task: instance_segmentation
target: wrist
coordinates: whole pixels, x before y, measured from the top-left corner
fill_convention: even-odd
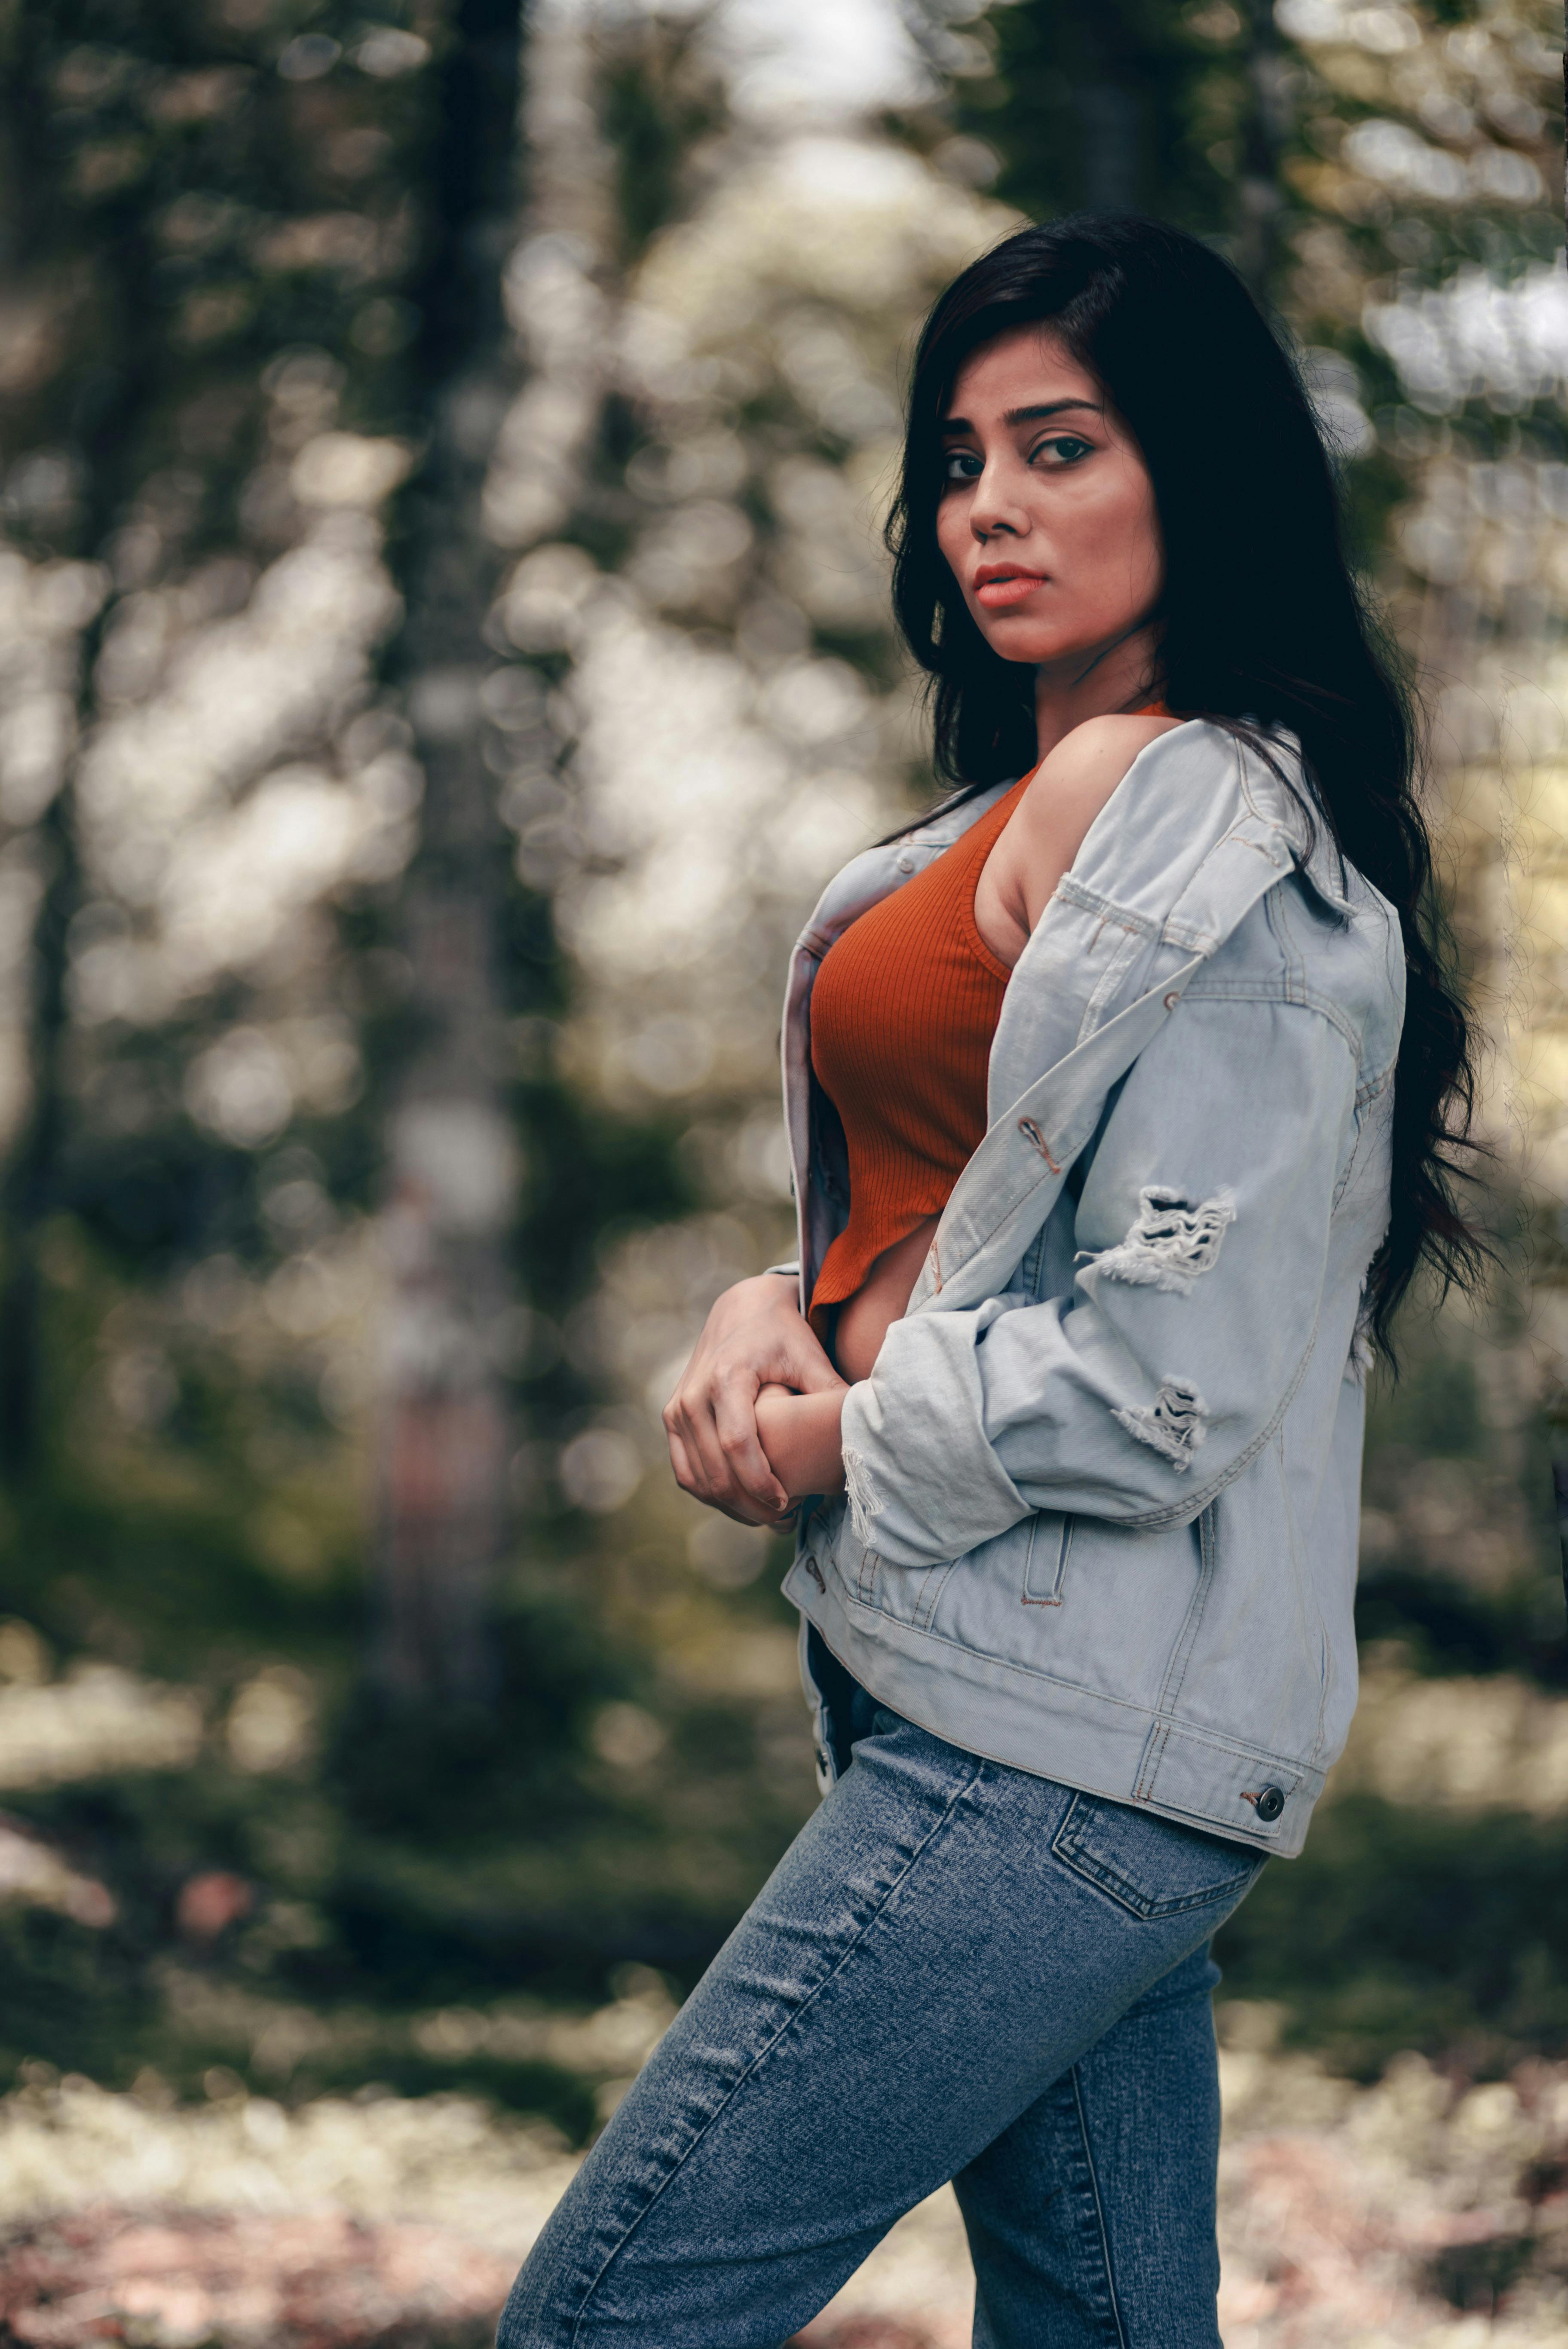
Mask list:
[[[839,1419],[847,1385],[840,1381],[832,1387],[806,1394],[765,1389],[758,1400],[757,1430],[770,1466],[793,1500],[810,1495],[837,1494],[843,1483]]]

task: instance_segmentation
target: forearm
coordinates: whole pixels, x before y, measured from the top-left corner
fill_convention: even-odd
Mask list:
[[[778,1385],[764,1386],[757,1398],[757,1430],[770,1468],[794,1501],[810,1495],[831,1495],[843,1487],[840,1423],[846,1384],[833,1389],[802,1395]]]
[[[777,1523],[789,1506],[789,1496],[769,1466],[756,1429],[755,1406],[759,1388],[772,1384],[797,1395],[838,1391],[842,1383],[799,1309],[798,1284],[789,1278],[764,1274],[737,1285],[718,1298],[664,1416],[676,1482],[694,1497],[748,1524]]]

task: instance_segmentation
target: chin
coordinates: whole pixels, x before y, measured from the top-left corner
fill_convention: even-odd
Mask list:
[[[1057,631],[1042,627],[1037,621],[1031,623],[1026,617],[999,621],[988,614],[985,621],[977,622],[990,648],[1002,659],[1020,664],[1037,665],[1070,657],[1076,648]]]

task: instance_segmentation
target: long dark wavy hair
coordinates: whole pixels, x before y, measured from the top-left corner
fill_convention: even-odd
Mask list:
[[[1404,940],[1408,1003],[1396,1073],[1391,1225],[1367,1277],[1371,1335],[1391,1364],[1390,1322],[1423,1259],[1448,1286],[1474,1287],[1488,1249],[1459,1203],[1474,1099],[1474,1041],[1433,889],[1430,843],[1417,795],[1418,711],[1404,663],[1353,576],[1346,552],[1337,474],[1295,364],[1233,268],[1194,237],[1140,216],[1077,215],[1021,230],[967,268],[936,301],[916,350],[901,482],[887,523],[896,618],[908,647],[931,680],[937,772],[961,800],[1037,762],[1033,669],[988,647],[937,544],[936,516],[943,486],[940,429],[958,369],[975,349],[1009,329],[1039,321],[1097,379],[1138,442],[1150,475],[1165,551],[1159,686],[1172,714],[1205,717],[1265,749],[1268,730],[1288,727],[1300,740],[1315,819],[1398,911]]]

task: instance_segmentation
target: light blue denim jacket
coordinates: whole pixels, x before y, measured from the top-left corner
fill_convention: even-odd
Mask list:
[[[820,1637],[866,1687],[900,1713],[965,1749],[1279,1853],[1295,1855],[1356,1704],[1355,1592],[1364,1400],[1363,1280],[1388,1222],[1392,1077],[1404,1006],[1398,919],[1259,756],[1220,728],[1193,719],[1143,750],[1097,819],[1013,971],[989,1059],[988,1130],[951,1195],[909,1309],[843,1406],[846,1496],[807,1510],[785,1591]],[[848,1207],[841,1133],[810,1071],[810,998],[824,954],[852,920],[925,866],[995,802],[1001,786],[852,861],[825,892],[792,957],[784,1021],[785,1098],[799,1213],[802,1301]],[[1281,737],[1274,755],[1297,772],[1295,741]]]

